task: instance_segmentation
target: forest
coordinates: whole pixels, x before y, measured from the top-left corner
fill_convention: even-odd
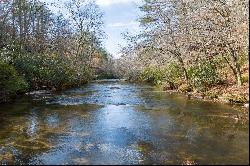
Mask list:
[[[46,3],[35,0],[4,0],[0,2],[0,101],[8,101],[10,98],[27,91],[42,89],[47,89],[60,90],[74,86],[78,86],[87,82],[95,77],[95,72],[99,69],[103,62],[108,60],[109,56],[103,47],[101,42],[105,35],[102,30],[103,24],[103,14],[94,2],[88,2],[72,0],[64,3],[64,11],[69,15],[63,15],[62,12],[54,13],[48,9]]]
[[[137,82],[147,82],[158,86],[164,90],[177,90],[181,92],[190,92],[202,98],[213,99],[236,103],[244,103],[249,101],[249,54],[248,56],[249,42],[248,36],[249,34],[249,2],[245,0],[179,0],[144,0],[144,4],[139,8],[143,13],[142,17],[138,19],[143,29],[140,34],[134,35],[127,33],[123,34],[128,43],[126,47],[122,48],[123,55],[114,68],[116,74],[124,76],[129,80]]]
[[[0,85],[1,101],[7,101],[10,97],[23,92],[40,89],[54,89],[58,90],[80,85],[98,77],[103,78],[123,78],[132,82],[146,82],[157,86],[164,90],[177,90],[181,92],[196,94],[202,97],[226,100],[230,102],[246,103],[249,99],[248,95],[249,83],[248,48],[249,20],[248,1],[244,0],[194,0],[144,0],[139,8],[143,14],[138,20],[142,29],[139,34],[134,35],[124,31],[123,35],[128,44],[120,49],[122,56],[117,59],[113,59],[111,54],[106,51],[102,44],[105,34],[103,30],[103,14],[94,1],[82,1],[72,0],[64,3],[64,10],[69,14],[52,13],[45,4],[36,0],[6,0],[0,2],[0,57],[0,64],[1,79]]]

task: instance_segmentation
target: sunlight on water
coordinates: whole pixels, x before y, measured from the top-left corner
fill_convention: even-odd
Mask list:
[[[33,93],[18,100],[14,103],[1,105],[0,112],[0,164],[7,164],[186,164],[249,164],[248,121],[236,121],[234,117],[241,113],[238,107],[234,108],[229,105],[218,104],[189,99],[182,95],[165,93],[156,91],[151,86],[129,84],[115,80],[92,82],[91,84],[82,87],[68,90],[57,94],[41,93]]]

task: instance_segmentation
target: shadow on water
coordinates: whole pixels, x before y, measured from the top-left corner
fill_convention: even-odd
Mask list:
[[[72,89],[54,94],[48,93],[33,93],[18,100],[14,103],[1,105],[0,110],[0,164],[7,164],[249,164],[249,142],[248,121],[243,123],[235,118],[240,112],[238,108],[233,108],[228,105],[218,104],[189,99],[182,95],[154,91],[153,87],[130,84],[115,80],[105,80],[91,83],[82,87]]]

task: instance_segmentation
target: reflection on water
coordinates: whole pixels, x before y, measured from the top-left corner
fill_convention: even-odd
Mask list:
[[[11,104],[0,105],[0,164],[7,164],[249,164],[249,142],[248,121],[243,122],[234,119],[240,113],[239,108],[233,108],[229,105],[217,104],[188,99],[184,96],[176,94],[169,94],[155,91],[152,87],[135,85],[112,80],[113,81],[100,81],[81,87],[54,94],[46,92],[34,93],[22,98]]]

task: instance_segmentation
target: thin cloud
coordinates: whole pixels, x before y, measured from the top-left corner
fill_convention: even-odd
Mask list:
[[[139,26],[139,23],[134,21],[130,21],[132,22],[124,23],[120,22],[108,24],[107,26],[110,27],[130,27]]]
[[[96,3],[101,6],[110,6],[116,4],[127,4],[132,2],[136,2],[139,0],[97,0]]]

